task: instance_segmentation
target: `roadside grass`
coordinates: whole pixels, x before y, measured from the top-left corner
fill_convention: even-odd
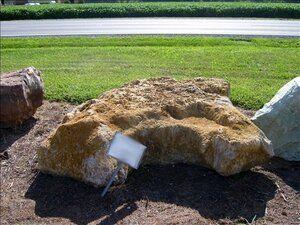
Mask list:
[[[197,37],[128,36],[126,37],[108,37],[20,38],[2,38],[1,43],[1,73],[19,69],[30,66],[34,66],[43,72],[43,77],[45,84],[46,98],[50,100],[80,103],[92,98],[95,98],[105,91],[122,86],[123,84],[132,80],[152,77],[169,76],[179,79],[190,79],[201,76],[206,77],[217,77],[227,79],[231,84],[231,99],[233,103],[247,109],[258,109],[272,97],[283,84],[295,77],[300,75],[300,39],[268,39],[258,38],[252,39]]]
[[[128,3],[108,3],[74,4],[47,4],[35,6],[5,6],[1,7],[0,20],[42,19],[75,18],[103,18],[126,17],[252,17],[275,18],[300,18],[300,4],[294,3],[268,3],[246,2],[132,2]]]

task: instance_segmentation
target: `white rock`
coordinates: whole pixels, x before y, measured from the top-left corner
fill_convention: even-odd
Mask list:
[[[266,135],[272,142],[275,155],[291,161],[300,161],[300,77],[298,77],[285,84],[277,93],[263,108],[256,112],[252,120],[255,124],[263,130]]]

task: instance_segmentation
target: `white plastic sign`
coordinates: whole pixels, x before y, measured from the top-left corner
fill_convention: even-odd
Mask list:
[[[145,146],[133,139],[119,132],[117,132],[114,136],[109,147],[107,154],[121,162],[126,164],[133,168],[137,169],[138,168],[142,158],[146,149],[146,146]]]

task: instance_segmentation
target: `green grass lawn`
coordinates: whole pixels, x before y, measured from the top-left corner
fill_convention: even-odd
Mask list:
[[[119,87],[123,84],[132,80],[152,77],[169,76],[179,79],[190,79],[201,76],[206,77],[218,77],[231,81],[231,98],[234,104],[250,109],[258,109],[273,96],[282,85],[293,78],[300,75],[300,39],[241,39],[219,38],[189,37],[133,37],[100,37],[94,38],[90,37],[64,38],[17,38],[1,40],[1,73],[30,66],[34,66],[43,72],[47,99],[79,103],[98,96],[105,91]]]

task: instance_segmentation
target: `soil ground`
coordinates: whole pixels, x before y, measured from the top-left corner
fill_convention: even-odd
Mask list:
[[[222,177],[213,171],[199,166],[189,165],[150,166],[142,167],[131,174],[125,184],[112,188],[105,198],[100,197],[102,189],[92,187],[65,177],[56,177],[39,173],[36,169],[36,149],[44,138],[59,124],[66,113],[75,106],[64,103],[52,103],[45,101],[43,106],[39,108],[33,119],[14,129],[0,129],[1,183],[1,224],[100,224],[104,225],[119,224],[250,224],[300,224],[300,162],[289,162],[275,157],[267,164],[256,167],[249,171],[230,177]],[[251,117],[252,111],[242,111]]]

